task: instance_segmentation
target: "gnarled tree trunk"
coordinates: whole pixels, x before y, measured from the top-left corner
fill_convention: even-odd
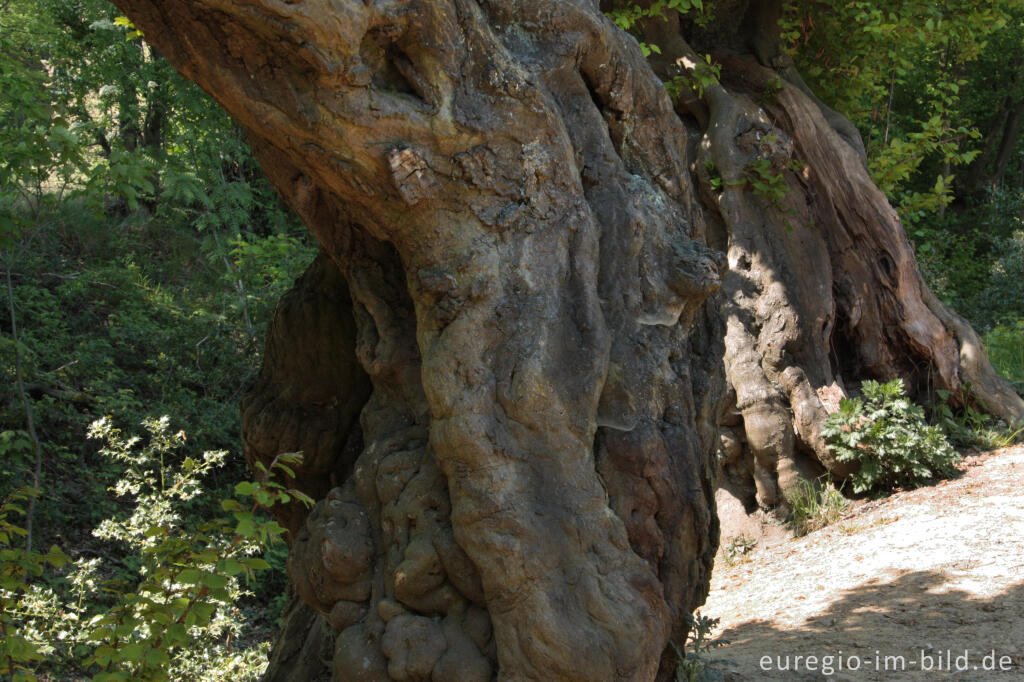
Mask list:
[[[307,456],[296,483],[321,498],[311,513],[289,508],[281,516],[294,534],[288,568],[297,594],[266,679],[407,680],[646,680],[669,676],[688,613],[704,600],[718,534],[713,498],[719,421],[731,424],[733,454],[751,459],[760,503],[775,505],[795,457],[802,451],[842,474],[821,444],[822,390],[867,376],[903,375],[912,385],[957,388],[967,376],[992,410],[1020,417],[1024,404],[994,377],[970,329],[926,292],[894,212],[868,178],[852,127],[813,99],[773,50],[770,3],[720,2],[717,23],[699,32],[676,23],[648,27],[664,58],[648,65],[636,41],[614,27],[591,0],[396,0],[388,2],[240,0],[116,0],[119,5],[182,72],[212,93],[244,126],[269,178],[318,238],[324,251],[278,308],[263,372],[244,405],[246,455],[261,460],[298,448]],[[671,101],[660,79],[696,60],[691,44],[722,62],[722,83]],[[783,199],[769,200],[751,188],[755,163],[788,188]]]

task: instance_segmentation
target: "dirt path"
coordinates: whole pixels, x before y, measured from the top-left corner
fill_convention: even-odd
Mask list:
[[[703,615],[722,619],[713,636],[732,642],[707,654],[724,680],[1024,680],[1024,446],[970,459],[962,477],[860,506],[829,528],[767,548],[757,548],[730,566],[718,562]]]

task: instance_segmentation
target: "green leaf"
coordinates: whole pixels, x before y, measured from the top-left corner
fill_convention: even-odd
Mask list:
[[[135,662],[143,659],[144,651],[142,645],[136,642],[130,642],[119,649],[114,658],[118,662]]]
[[[218,570],[230,576],[238,575],[244,571],[245,567],[237,560],[228,558],[223,560],[222,560],[218,566]]]
[[[202,572],[194,568],[186,568],[179,573],[176,578],[178,582],[190,585],[195,585],[199,584],[202,578]]]
[[[220,503],[222,510],[231,512],[236,511],[244,510],[244,506],[236,500],[232,499],[223,499]]]
[[[109,645],[102,645],[94,651],[92,658],[98,665],[105,666],[109,664],[115,652],[114,648]]]
[[[200,583],[211,589],[223,589],[228,583],[230,579],[226,576],[208,572],[203,572]]]
[[[239,496],[252,496],[257,490],[257,486],[253,483],[249,481],[244,481],[239,483],[235,487],[235,494]]]
[[[266,570],[271,568],[271,565],[264,559],[257,557],[252,557],[250,558],[242,559],[241,562],[251,570]]]
[[[164,639],[169,646],[181,646],[185,644],[189,641],[186,626],[181,623],[173,623],[164,631]]]
[[[235,529],[235,533],[243,537],[252,537],[255,533],[255,524],[251,513],[247,512],[236,512],[234,516],[238,519],[238,523]]]
[[[277,457],[279,463],[298,465],[302,463],[303,457],[302,452],[293,452],[289,453],[283,453]]]
[[[159,648],[151,648],[146,652],[145,659],[148,666],[159,668],[167,668],[170,664],[170,657],[165,651]]]

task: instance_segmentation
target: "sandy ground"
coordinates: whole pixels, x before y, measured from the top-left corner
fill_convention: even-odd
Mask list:
[[[856,506],[835,524],[804,537],[767,542],[728,564],[721,557],[715,568],[711,592],[702,614],[722,620],[712,636],[730,643],[705,655],[723,680],[1024,680],[1024,447],[1016,447],[969,459],[960,478]]]

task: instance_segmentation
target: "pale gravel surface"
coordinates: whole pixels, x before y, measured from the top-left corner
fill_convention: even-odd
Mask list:
[[[1024,680],[1024,446],[970,459],[962,477],[859,506],[831,527],[768,548],[756,549],[731,566],[719,561],[713,575],[711,595],[701,613],[722,619],[715,635],[732,643],[708,654],[724,680]],[[992,661],[1011,668],[1003,672],[983,670]],[[826,656],[831,656],[832,675],[824,675]],[[797,656],[818,656],[814,662],[803,659],[794,671]],[[777,670],[788,654],[790,670]],[[771,664],[764,667],[762,656],[771,656]],[[933,670],[921,670],[931,661]],[[859,671],[848,669],[859,662]]]

